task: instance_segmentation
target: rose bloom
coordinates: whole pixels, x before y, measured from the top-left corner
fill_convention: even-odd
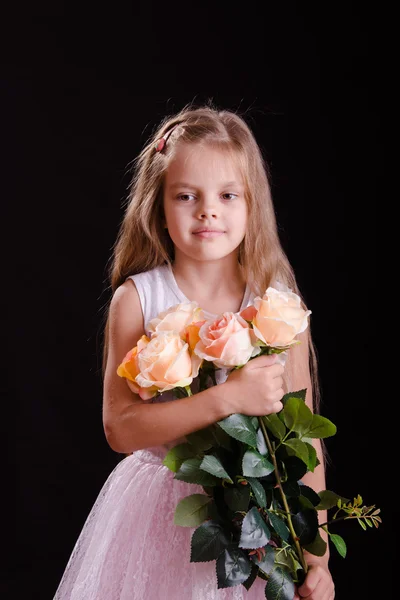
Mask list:
[[[247,363],[250,358],[255,356],[260,353],[260,348],[254,345],[257,339],[249,326],[246,322],[238,313],[226,312],[215,321],[205,321],[199,331],[199,335],[200,339],[196,345],[194,352],[200,357],[205,360],[213,362],[219,368],[239,366]]]
[[[136,381],[136,377],[139,373],[138,355],[147,345],[150,341],[147,336],[143,335],[140,339],[135,347],[126,354],[121,364],[118,366],[117,373],[120,377],[126,378],[129,386],[132,391],[140,395],[140,388]]]
[[[200,336],[199,335],[200,329],[205,322],[205,320],[201,321],[195,322],[189,325],[185,329],[185,341],[188,343],[190,351],[192,354],[197,344],[200,340]]]
[[[202,361],[198,356],[190,354],[189,346],[175,331],[159,331],[150,341],[137,356],[139,371],[135,379],[140,389],[139,394],[142,399],[148,399],[159,393],[174,389],[176,387],[185,387],[191,384],[193,379],[197,376]]]
[[[186,337],[186,328],[203,317],[202,310],[195,301],[190,303],[181,303],[173,306],[161,313],[155,318],[149,321],[148,328],[152,337],[162,331],[176,331],[184,340]]]
[[[282,285],[280,290],[270,287],[266,291],[262,298],[257,296],[254,301],[254,307],[249,307],[240,313],[243,318],[251,320],[254,331],[257,337],[268,346],[277,347],[285,347],[298,343],[294,338],[308,327],[308,317],[311,313],[310,309],[306,311],[301,307],[301,300],[299,296]]]

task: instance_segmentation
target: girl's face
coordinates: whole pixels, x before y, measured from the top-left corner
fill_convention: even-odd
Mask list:
[[[231,156],[213,148],[200,145],[190,145],[182,143],[177,146],[175,155],[169,166],[165,176],[163,203],[166,223],[171,238],[175,246],[175,250],[196,260],[204,261],[221,259],[235,252],[238,248],[245,235],[247,222],[247,206],[244,194],[244,183],[238,166]],[[198,230],[213,230],[202,234]]]

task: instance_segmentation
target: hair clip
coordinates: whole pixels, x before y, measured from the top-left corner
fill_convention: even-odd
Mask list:
[[[156,145],[155,149],[157,152],[161,152],[164,148],[169,137],[174,130],[178,125],[179,124],[175,124],[171,129],[166,132],[162,138],[160,138]]]

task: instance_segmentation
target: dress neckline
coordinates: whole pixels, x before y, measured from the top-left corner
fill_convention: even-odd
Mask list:
[[[188,299],[179,287],[175,278],[171,265],[168,263],[162,266],[163,267],[167,276],[167,282],[172,290],[173,290],[181,302],[187,302],[189,303],[193,301]],[[241,305],[238,312],[239,312],[246,308],[251,294],[251,290],[249,285],[246,281],[246,286]],[[203,309],[203,313],[208,317],[217,317],[218,314],[207,311]]]

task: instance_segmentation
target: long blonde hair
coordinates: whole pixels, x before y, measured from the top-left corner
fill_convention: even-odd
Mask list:
[[[171,264],[174,259],[174,247],[168,232],[163,226],[163,185],[164,177],[178,143],[207,144],[232,153],[239,161],[245,181],[248,216],[247,232],[238,250],[239,267],[254,293],[261,296],[275,279],[285,284],[300,297],[303,308],[307,308],[297,284],[293,270],[280,242],[274,208],[268,180],[268,168],[253,134],[242,116],[228,110],[220,110],[208,104],[200,107],[187,106],[173,116],[165,117],[132,164],[133,174],[129,190],[124,217],[114,246],[112,259],[109,269],[109,278],[112,294],[130,276],[167,263]],[[320,389],[316,351],[309,326],[299,337],[308,347],[308,353],[314,409],[318,411],[320,400]],[[305,362],[293,359],[293,350],[288,352],[284,376],[284,391],[295,391],[291,387]],[[103,365],[103,377],[106,369],[108,347],[108,307],[106,307],[104,334]],[[156,152],[156,142],[177,125],[170,136],[163,152]]]

